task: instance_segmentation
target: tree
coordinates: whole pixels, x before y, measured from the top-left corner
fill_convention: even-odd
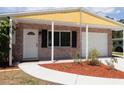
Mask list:
[[[107,18],[114,20],[115,19],[109,16],[104,16]]]
[[[112,38],[122,38],[123,36],[123,31],[121,30],[117,31],[113,31],[112,34]],[[120,19],[120,20],[117,21],[121,23],[124,24],[124,19]]]
[[[9,50],[9,21],[7,20],[0,20],[0,62],[8,62]]]
[[[122,38],[123,37],[122,30],[118,30],[120,31],[113,31],[112,34],[112,38]]]
[[[124,24],[124,19],[121,19],[118,21]]]

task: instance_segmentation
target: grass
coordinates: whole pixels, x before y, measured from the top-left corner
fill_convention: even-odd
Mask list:
[[[0,85],[55,85],[55,83],[50,82],[38,79],[31,76],[27,74],[20,70],[6,71],[2,71],[2,73],[0,69]]]
[[[112,52],[112,55],[117,56],[123,56],[123,52]]]

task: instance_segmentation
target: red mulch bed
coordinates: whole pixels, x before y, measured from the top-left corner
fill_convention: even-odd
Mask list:
[[[103,64],[102,64],[99,66],[93,66],[89,65],[85,62],[80,63],[82,64],[73,63],[75,62],[71,63],[73,62],[69,63],[60,63],[46,64],[39,64],[39,65],[47,68],[56,70],[60,71],[65,72],[76,74],[90,76],[98,77],[111,78],[117,78],[124,79],[124,72],[117,70],[112,70],[107,66]]]

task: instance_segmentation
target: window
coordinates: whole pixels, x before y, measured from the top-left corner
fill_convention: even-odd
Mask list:
[[[59,46],[59,32],[55,32],[54,35],[54,46]]]
[[[59,37],[59,32],[54,32],[54,46],[59,46],[59,39],[60,35]],[[51,46],[51,40],[52,42],[51,36],[51,32],[49,32],[48,41],[49,39],[48,45]]]
[[[70,46],[70,32],[61,32],[61,46]]]
[[[77,34],[76,31],[72,31],[72,33],[71,32],[54,32],[54,46],[70,47],[71,46],[71,43],[72,43],[72,46],[73,48],[76,48],[77,45]],[[47,44],[48,46],[51,46],[51,41],[52,41],[51,35],[52,34],[51,31],[48,32],[48,37],[47,38],[48,39],[48,43]],[[71,35],[71,34],[73,34]],[[73,41],[73,42],[72,42]]]
[[[33,32],[28,32],[27,35],[35,35],[35,33]]]

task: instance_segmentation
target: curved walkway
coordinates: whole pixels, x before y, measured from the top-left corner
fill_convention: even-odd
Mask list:
[[[21,69],[26,73],[31,75],[37,78],[42,79],[49,81],[56,82],[54,83],[67,84],[72,84],[70,85],[75,84],[124,84],[124,79],[118,79],[106,78],[102,78],[96,77],[86,76],[74,74],[63,72],[58,71],[42,67],[37,64],[52,63],[49,61],[41,61],[39,62],[23,63],[19,64],[20,69]],[[119,60],[118,58],[119,62],[116,66],[117,69],[122,70],[124,71],[124,60],[120,58]],[[108,59],[104,59],[106,58],[102,59],[101,59],[103,63],[106,60],[110,60]]]

